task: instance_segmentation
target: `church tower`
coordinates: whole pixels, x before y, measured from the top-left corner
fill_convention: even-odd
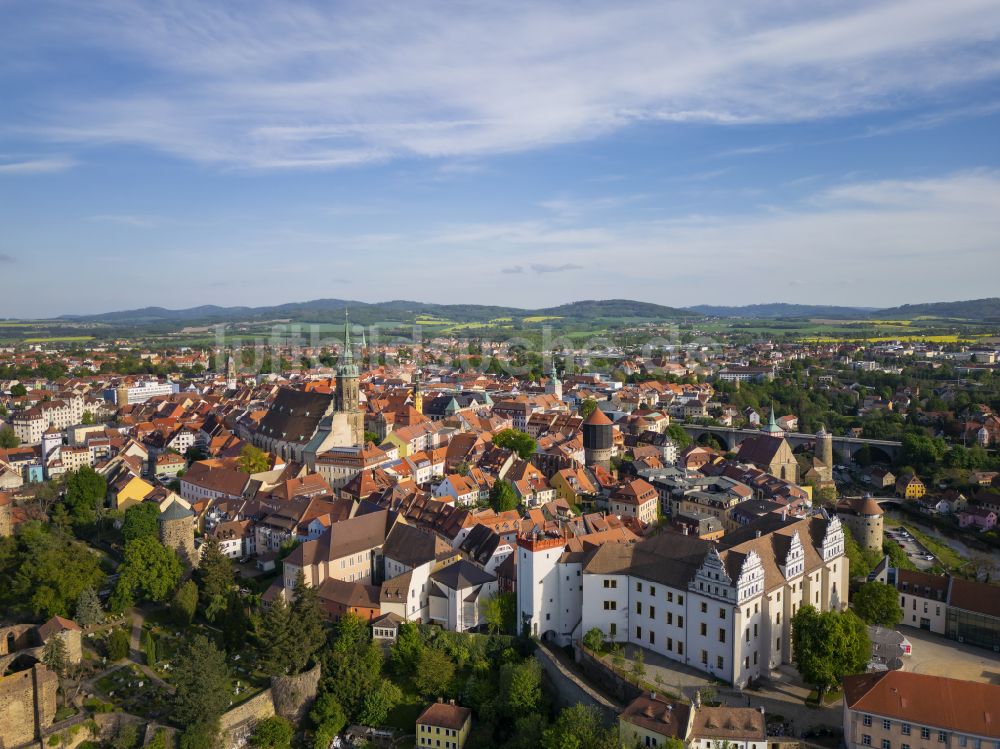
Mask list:
[[[421,385],[421,370],[417,369],[414,374],[413,397],[413,408],[420,413],[423,414],[423,395]]]
[[[553,358],[549,380],[546,386],[546,393],[553,394],[555,395],[557,399],[562,400],[562,384],[558,377],[557,371],[554,358]]]
[[[236,365],[233,357],[230,353],[227,360],[225,373],[226,381],[226,386],[228,390],[235,390],[237,387],[237,374]]]
[[[350,335],[350,323],[345,309],[345,333],[342,353],[336,369],[336,388],[334,410],[339,413],[345,414],[349,423],[352,445],[363,445],[364,427],[364,414],[360,407],[359,369],[354,359]]]

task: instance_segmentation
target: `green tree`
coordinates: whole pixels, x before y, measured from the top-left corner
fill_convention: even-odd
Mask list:
[[[593,627],[584,634],[583,643],[588,649],[596,653],[600,653],[603,649],[604,641],[604,634],[598,627]]]
[[[145,537],[158,537],[158,526],[159,506],[154,502],[143,502],[130,506],[125,512],[122,527],[122,535],[125,542]]]
[[[792,619],[793,643],[793,660],[804,681],[815,686],[820,693],[837,686],[845,676],[864,672],[870,657],[870,643],[864,623],[851,611],[828,611],[820,613],[810,605],[803,605]]]
[[[577,705],[563,709],[554,723],[543,733],[540,745],[543,749],[609,749],[619,746],[617,732],[609,728],[605,728],[599,712],[594,706]]]
[[[175,689],[172,712],[172,717],[181,725],[200,726],[210,730],[213,736],[217,733],[218,720],[230,704],[230,673],[223,654],[206,636],[198,634],[193,637],[179,655],[173,677]]]
[[[0,448],[7,449],[12,449],[18,447],[20,444],[20,440],[12,426],[6,425],[0,428]]]
[[[222,551],[217,539],[210,536],[202,546],[200,560],[196,575],[196,579],[200,590],[200,601],[206,618],[213,622],[226,611],[230,592],[234,586],[234,574],[232,562]]]
[[[178,625],[189,626],[194,618],[198,600],[198,589],[193,580],[187,580],[178,587],[170,603],[170,612],[173,619]]]
[[[516,664],[506,664],[501,667],[499,676],[501,700],[508,712],[512,715],[517,715],[536,710],[541,702],[541,667],[537,660],[532,659]]]
[[[125,722],[120,720],[116,731],[109,745],[111,749],[133,749],[139,744],[140,738],[138,725],[133,722]]]
[[[245,605],[237,591],[231,591],[228,597],[226,612],[221,625],[226,651],[232,654],[239,652],[246,642],[250,633],[251,621]]]
[[[90,411],[84,411],[82,417],[81,424],[86,425],[93,425],[95,422],[93,413]]]
[[[79,528],[93,525],[97,519],[99,508],[103,506],[107,491],[106,479],[89,467],[85,466],[79,470],[70,474],[66,482],[66,489],[63,502],[74,527]]]
[[[512,592],[499,593],[483,602],[482,607],[483,616],[491,633],[496,634],[513,634],[516,626],[516,595]]]
[[[692,444],[692,439],[680,424],[670,424],[667,428],[665,433],[678,448],[682,450],[688,447]]]
[[[293,594],[294,598],[291,608],[292,636],[297,646],[294,652],[294,659],[292,663],[292,673],[299,673],[305,670],[326,641],[326,627],[317,589],[306,584],[301,569],[297,575]]]
[[[157,662],[157,651],[155,638],[151,630],[146,630],[143,634],[142,644],[147,666],[154,667]]]
[[[294,735],[294,730],[292,724],[281,716],[273,716],[257,722],[249,739],[249,745],[257,749],[289,749]]]
[[[109,660],[113,662],[122,660],[128,656],[130,648],[130,637],[126,630],[120,628],[116,628],[110,632],[107,642],[107,656]]]
[[[519,501],[518,496],[509,482],[498,478],[491,489],[489,502],[492,509],[498,513],[514,510],[518,507]]]
[[[323,691],[330,694],[343,708],[349,719],[359,714],[366,694],[376,688],[381,678],[383,660],[381,647],[372,641],[367,621],[354,614],[346,614],[336,622],[329,646],[323,650],[322,672],[323,676],[321,687]]]
[[[424,642],[417,625],[412,622],[401,622],[398,629],[397,638],[390,651],[390,662],[396,674],[400,676],[410,676],[415,673],[422,655],[425,648]]]
[[[365,696],[359,718],[360,723],[367,726],[379,726],[384,723],[390,711],[399,701],[402,695],[401,690],[397,686],[387,679],[382,679],[377,688],[371,691]]]
[[[902,621],[903,613],[895,587],[876,581],[871,581],[861,585],[857,593],[852,596],[851,603],[856,614],[867,623],[888,628],[894,627]]]
[[[537,441],[529,435],[516,429],[509,428],[500,431],[495,434],[492,441],[496,445],[515,452],[521,458],[526,460],[534,454],[537,448]]]
[[[587,398],[581,402],[578,410],[579,414],[583,419],[587,419],[597,408],[598,404],[596,400],[592,398]]]
[[[188,724],[180,735],[179,744],[180,749],[217,749],[217,745],[216,741],[219,730],[218,721],[212,722]]]
[[[316,749],[328,749],[333,737],[340,733],[347,724],[347,717],[342,707],[332,694],[322,691],[318,696],[309,714],[310,719],[316,728]],[[320,735],[327,737],[324,743],[320,743]]]
[[[250,444],[245,444],[241,451],[237,463],[240,470],[246,473],[253,474],[265,472],[271,469],[271,460],[268,453]]]
[[[453,661],[441,650],[427,646],[421,655],[416,672],[413,677],[414,686],[421,695],[432,698],[445,694],[454,676],[455,668]]]
[[[365,430],[363,434],[363,438],[366,445],[369,443],[373,443],[377,445],[380,443],[380,439],[377,433]]]
[[[293,663],[296,659],[295,652],[297,645],[294,638],[293,625],[291,619],[291,609],[282,597],[278,597],[265,612],[262,619],[259,637],[261,655],[260,668],[269,676],[287,675],[291,670]]]
[[[4,607],[44,619],[55,615],[68,616],[83,590],[87,588],[99,589],[107,577],[100,569],[99,556],[84,544],[36,521],[21,524],[14,539],[0,539],[0,608]]]
[[[177,586],[183,571],[182,564],[174,551],[164,546],[157,538],[143,537],[128,542],[125,547],[124,560],[118,569],[119,577],[109,603],[112,610],[119,612],[134,604],[136,600],[164,601]]]
[[[28,391],[25,386],[21,383],[15,383],[10,389],[11,396],[16,397],[21,397],[26,396]]]
[[[69,658],[65,642],[62,637],[58,635],[54,635],[46,642],[43,650],[42,661],[49,669],[61,677],[65,676],[69,663]]]
[[[103,623],[105,615],[98,596],[93,587],[86,587],[81,592],[77,599],[75,609],[75,621],[82,627],[87,627]]]

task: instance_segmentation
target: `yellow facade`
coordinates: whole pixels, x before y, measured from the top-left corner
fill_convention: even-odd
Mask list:
[[[464,749],[471,727],[471,720],[467,720],[459,730],[445,728],[438,726],[422,724],[418,723],[416,727],[416,745],[418,749],[424,748],[445,749]]]
[[[153,491],[154,487],[145,481],[135,476],[119,491],[115,499],[115,509],[122,510],[126,510],[130,507],[139,503]]]

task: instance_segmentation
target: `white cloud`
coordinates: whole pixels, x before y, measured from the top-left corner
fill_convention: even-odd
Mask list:
[[[0,174],[17,175],[25,175],[44,174],[62,172],[73,168],[79,164],[76,160],[62,157],[45,157],[18,161],[0,162]]]
[[[591,138],[637,122],[793,122],[901,105],[932,93],[1000,75],[1000,62],[993,48],[1000,26],[1000,5],[990,0],[931,0],[790,4],[776,0],[736,6],[724,0],[689,3],[636,0],[615,3],[513,2],[493,6],[444,2],[418,3],[218,5],[191,0],[151,4],[105,0],[89,4],[85,12],[71,2],[38,3],[40,19],[22,24],[22,54],[56,55],[68,45],[85,43],[136,74],[130,81],[116,78],[114,91],[89,81],[58,110],[46,100],[42,134],[71,143],[137,143],[199,161],[262,169],[326,169],[380,162],[403,156],[466,158]]]

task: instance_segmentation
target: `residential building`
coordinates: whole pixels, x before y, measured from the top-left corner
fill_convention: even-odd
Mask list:
[[[843,718],[844,744],[849,749],[996,749],[1000,744],[1000,722],[996,718],[1000,697],[1000,685],[972,682],[898,670],[846,676],[843,686],[844,701]]]
[[[440,700],[424,710],[416,720],[416,746],[420,749],[464,749],[471,728],[472,709],[455,705],[453,700],[447,703]]]

